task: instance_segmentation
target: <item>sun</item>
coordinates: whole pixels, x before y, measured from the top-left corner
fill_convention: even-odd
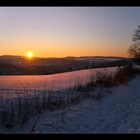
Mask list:
[[[29,52],[28,51],[26,55],[28,58],[32,58],[33,57],[33,53],[30,51]]]

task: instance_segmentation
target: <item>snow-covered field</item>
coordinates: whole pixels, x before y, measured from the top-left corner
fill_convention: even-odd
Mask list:
[[[102,68],[94,69],[82,70],[70,72],[63,73],[50,75],[32,76],[0,76],[0,89],[12,89],[17,90],[21,89],[35,90],[59,90],[73,87],[76,84],[81,84],[81,83],[85,84],[89,80],[89,76],[92,74],[103,73],[107,73],[112,74],[119,68],[117,67],[112,67],[108,68]]]
[[[128,82],[128,84],[116,86],[105,92],[110,93],[102,99],[96,101],[94,100],[87,100],[82,102],[77,105],[74,105],[70,107],[68,107],[64,110],[61,110],[53,112],[45,112],[40,115],[41,116],[36,116],[29,121],[29,122],[25,124],[23,128],[17,128],[9,130],[8,131],[3,129],[1,131],[2,133],[10,131],[12,133],[30,133],[32,129],[32,127],[36,119],[37,119],[36,123],[36,127],[34,129],[34,133],[140,133],[140,83],[140,76],[137,76],[137,77]]]
[[[63,109],[58,109],[55,111],[51,111],[43,112],[35,116],[31,116],[27,122],[23,125],[15,125],[14,128],[8,129],[4,128],[0,125],[0,133],[140,133],[140,87],[139,85],[140,81],[140,76],[137,76],[126,83],[121,85],[115,86],[111,88],[100,87],[96,87],[93,91],[88,92],[101,92],[99,93],[105,96],[102,98],[91,98],[81,100],[79,103],[68,106]],[[113,68],[108,68],[84,70],[78,71],[59,74],[55,74],[58,79],[61,78],[61,81],[55,82],[61,82],[71,81],[69,80],[74,74],[74,82],[78,77],[85,79],[91,74],[98,74],[102,73],[109,74],[114,74],[119,68],[115,67]],[[24,84],[28,85],[28,81],[29,81],[28,77],[32,78],[34,79],[30,80],[34,82],[35,77],[39,80],[44,79],[44,83],[47,77],[51,77],[50,80],[55,75],[50,75],[46,76],[32,76],[2,76],[2,78],[9,78],[8,82],[12,85],[12,81],[14,78],[16,85],[13,81],[13,85],[15,84],[15,87],[13,89],[19,88],[16,84],[21,85],[22,78],[26,80]],[[65,93],[71,91],[69,89],[64,91]],[[17,82],[17,78],[20,78],[19,83]],[[1,80],[1,84],[4,84],[4,82]],[[61,88],[66,89],[63,85]],[[47,89],[42,85],[43,89]],[[12,79],[10,82],[10,78]],[[48,82],[49,82],[48,78],[47,78]],[[71,85],[66,88],[71,86]],[[59,88],[54,88],[57,89]]]
[[[117,58],[103,57],[88,57],[84,58],[76,58],[76,60],[82,60],[95,61],[95,62],[98,61],[114,61],[123,60],[123,58]]]

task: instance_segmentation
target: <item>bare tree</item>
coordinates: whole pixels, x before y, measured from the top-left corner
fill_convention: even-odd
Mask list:
[[[128,52],[130,55],[131,56],[135,58],[136,58],[140,59],[140,25],[138,25],[136,30],[134,31],[133,38],[132,37],[133,44],[129,47]]]

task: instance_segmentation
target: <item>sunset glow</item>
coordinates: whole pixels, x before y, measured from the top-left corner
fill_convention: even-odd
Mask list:
[[[7,7],[0,7],[0,15],[1,19],[0,26],[1,31],[0,34],[0,55],[25,55],[30,58],[34,57],[32,52],[26,53],[27,49],[34,50],[35,54],[35,57],[54,57],[77,56],[117,56],[128,57],[128,53],[127,50],[131,43],[132,39],[132,34],[137,24],[139,24],[139,19],[140,8],[127,8],[115,7],[109,8],[99,7],[39,7]]]
[[[31,52],[27,52],[27,54],[26,54],[28,58],[32,58],[33,57],[33,53]]]

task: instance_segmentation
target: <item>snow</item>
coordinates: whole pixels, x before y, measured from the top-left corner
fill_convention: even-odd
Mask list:
[[[135,63],[134,68],[140,68],[140,65],[136,65]]]
[[[76,84],[83,84],[87,83],[89,79],[89,75],[94,74],[94,75],[98,73],[115,73],[113,72],[117,71],[118,67],[112,67],[108,68],[102,68],[83,70],[75,71],[71,72],[67,72],[58,74],[48,75],[42,75],[24,76],[26,75],[20,76],[0,76],[0,89],[12,89],[19,90],[23,89],[34,90],[59,90],[73,87]]]
[[[44,118],[44,116],[42,122],[40,119],[40,128],[39,128],[42,132],[63,132],[82,133],[86,132],[91,133],[115,133],[113,132],[119,133],[140,132],[140,91],[140,87],[139,85],[140,81],[140,77],[137,77],[131,81],[126,85],[122,85],[117,87],[113,87],[111,90],[112,95],[107,96],[96,103],[95,101],[87,101],[83,103],[83,104],[76,107],[76,110],[67,112],[66,116],[66,120],[64,122],[60,121],[56,121],[55,124],[56,127],[60,129],[57,131],[53,128],[49,129],[47,123],[45,126]],[[45,114],[45,118],[47,118],[46,116]]]
[[[95,61],[95,62],[98,61],[114,61],[125,60],[122,58],[116,58],[104,57],[106,58],[102,57],[93,57],[95,58],[91,57],[86,57],[88,58],[76,58],[76,60],[82,60]]]
[[[35,133],[139,133],[140,131],[140,85],[139,87],[140,80],[140,76],[137,76],[127,83],[127,84],[116,86],[106,90],[107,95],[99,100],[91,99],[86,100],[76,105],[73,105],[62,110],[62,109],[57,111],[49,112],[45,112],[39,115],[38,122],[35,129]],[[32,118],[30,121],[21,128],[15,128],[14,130],[10,130],[11,133],[29,133],[36,117]]]

